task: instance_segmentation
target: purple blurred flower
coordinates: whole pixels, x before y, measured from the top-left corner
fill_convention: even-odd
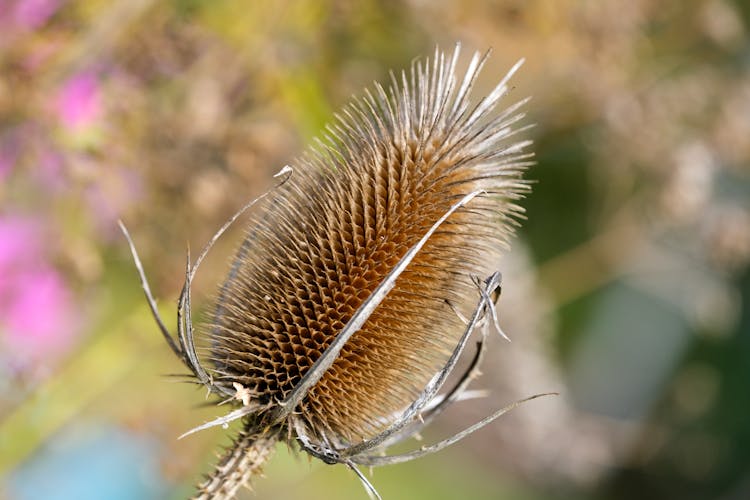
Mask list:
[[[32,30],[41,27],[58,9],[61,2],[58,0],[19,0],[15,2],[12,19],[17,27]],[[1,5],[6,2],[0,2]]]
[[[60,273],[46,261],[40,226],[31,220],[17,217],[0,217],[0,341],[8,347],[12,357],[13,364],[23,369],[31,364],[52,357],[66,349],[73,339],[77,321],[74,315],[72,295]]]
[[[93,123],[101,112],[101,100],[99,78],[94,72],[85,71],[75,75],[65,82],[58,92],[56,100],[56,108],[58,116],[63,125],[73,128],[83,128]]]

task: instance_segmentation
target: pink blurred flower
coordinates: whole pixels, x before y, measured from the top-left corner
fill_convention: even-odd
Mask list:
[[[72,318],[71,313],[72,303],[70,293],[58,272],[50,267],[43,266],[37,269],[26,270],[21,280],[17,280],[14,300],[5,305],[7,340],[10,344],[36,355],[54,352],[64,348],[70,339]]]
[[[77,321],[75,317],[72,293],[66,285],[62,276],[46,259],[44,243],[40,226],[31,220],[17,217],[0,217],[0,342],[8,347],[13,364],[23,370],[41,361],[47,360],[64,351],[71,343],[75,334]]]
[[[58,0],[19,0],[15,2],[13,13],[13,20],[17,27],[27,29],[35,29],[41,27],[58,9],[61,2]]]
[[[42,258],[41,251],[42,247],[39,228],[35,222],[25,218],[2,216],[0,220],[0,300],[5,290],[3,286],[9,278],[13,276],[17,269],[36,266]]]
[[[92,124],[101,113],[101,100],[99,78],[94,72],[84,71],[73,76],[65,82],[58,92],[56,100],[56,110],[59,118],[63,125],[73,128],[83,128]]]

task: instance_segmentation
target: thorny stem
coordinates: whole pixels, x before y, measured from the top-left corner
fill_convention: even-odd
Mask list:
[[[229,500],[234,498],[238,490],[243,486],[249,487],[250,481],[253,477],[261,474],[263,466],[273,453],[278,435],[272,431],[259,434],[248,423],[242,430],[205,482],[199,485],[197,494],[192,498],[196,500]]]

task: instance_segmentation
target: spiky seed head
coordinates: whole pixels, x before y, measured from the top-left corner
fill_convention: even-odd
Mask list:
[[[463,76],[456,73],[458,49],[449,56],[437,50],[432,60],[414,63],[410,71],[394,77],[388,91],[378,85],[344,109],[317,148],[309,151],[298,161],[291,179],[274,193],[255,214],[220,293],[211,323],[204,332],[215,379],[242,384],[254,401],[271,404],[285,398],[397,262],[458,199],[479,188],[486,192],[452,215],[429,240],[362,328],[347,342],[336,361],[296,409],[309,434],[333,443],[350,443],[370,437],[388,424],[394,413],[411,403],[450,354],[464,326],[452,307],[467,313],[476,301],[477,291],[471,276],[485,277],[494,270],[521,208],[515,203],[529,188],[520,177],[531,156],[522,150],[529,144],[514,139],[521,102],[498,112],[494,108],[508,92],[507,77],[487,96],[473,103],[468,96],[486,57],[475,54]]]

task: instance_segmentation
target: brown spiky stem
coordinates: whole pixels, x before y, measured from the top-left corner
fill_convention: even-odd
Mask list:
[[[276,432],[267,431],[259,433],[249,425],[245,425],[231,446],[217,464],[207,480],[198,486],[198,491],[193,498],[197,500],[227,500],[234,499],[237,492],[242,486],[249,486],[251,479],[261,474],[263,466],[273,453],[278,437]]]

